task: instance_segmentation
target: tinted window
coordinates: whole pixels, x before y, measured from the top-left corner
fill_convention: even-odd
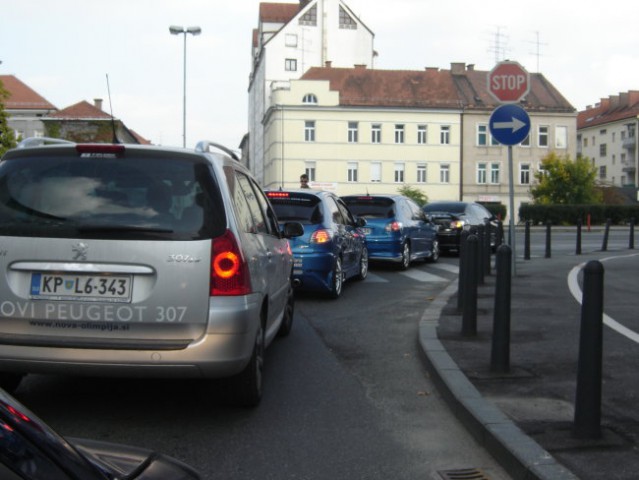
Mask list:
[[[428,204],[423,207],[423,210],[429,212],[439,212],[460,213],[464,213],[466,205],[464,203],[452,202],[450,203],[438,203]]]
[[[0,227],[5,235],[76,238],[169,239],[201,238],[214,235],[225,226],[224,209],[207,165],[182,159],[160,158],[108,158],[48,156],[8,160],[0,163]]]
[[[279,221],[283,222],[292,221],[296,221],[305,224],[318,224],[323,222],[323,214],[320,202],[320,198],[315,195],[309,194],[289,192],[269,192],[267,195],[271,203]]]
[[[357,216],[365,218],[389,218],[395,216],[394,202],[391,198],[383,197],[369,197],[364,196],[360,197],[343,197],[343,199],[352,213]]]

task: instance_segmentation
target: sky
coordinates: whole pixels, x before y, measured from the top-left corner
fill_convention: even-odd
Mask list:
[[[55,0],[0,0],[0,74],[14,75],[61,110],[83,100],[104,99],[103,109],[155,144],[182,146],[184,37],[169,34],[169,25],[201,27],[200,36],[186,36],[186,145],[191,147],[204,138],[237,149],[248,128],[248,81],[251,68],[251,32],[258,25],[259,0]],[[541,72],[578,111],[609,96],[639,88],[639,35],[635,24],[639,15],[639,2],[633,0],[529,1],[505,0],[343,0],[375,35],[374,47],[378,54],[375,69],[421,70],[428,66],[448,69],[453,62],[473,63],[477,70],[490,70],[500,60],[516,60],[530,72]]]

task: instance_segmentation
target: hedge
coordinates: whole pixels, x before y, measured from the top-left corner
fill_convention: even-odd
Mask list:
[[[554,225],[576,225],[579,218],[584,225],[588,220],[588,215],[590,215],[590,224],[605,224],[609,218],[613,225],[620,225],[629,223],[632,218],[639,219],[639,205],[544,205],[522,204],[519,210],[519,219],[521,222],[530,221],[534,225],[550,223]]]

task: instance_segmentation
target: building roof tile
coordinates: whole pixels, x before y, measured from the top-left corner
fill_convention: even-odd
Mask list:
[[[90,119],[105,120],[109,120],[113,117],[95,106],[86,101],[82,101],[49,115],[48,118],[74,120],[85,120]]]
[[[593,107],[589,106],[585,110],[578,112],[577,123],[577,130],[581,129],[629,119],[636,119],[639,115],[639,91],[632,90],[627,92],[623,92],[617,95],[613,95],[603,99]]]
[[[5,109],[18,110],[56,110],[56,107],[39,94],[13,75],[0,75],[0,81],[8,92],[9,96],[4,103]]]

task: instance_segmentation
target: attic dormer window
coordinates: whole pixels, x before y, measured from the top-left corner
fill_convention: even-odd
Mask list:
[[[350,16],[342,6],[339,7],[339,29],[357,29],[357,24],[354,19]]]
[[[316,26],[317,24],[317,5],[313,5],[299,20],[299,25]]]
[[[305,104],[312,104],[316,105],[318,103],[316,95],[312,94],[306,94],[303,98],[302,102]]]

